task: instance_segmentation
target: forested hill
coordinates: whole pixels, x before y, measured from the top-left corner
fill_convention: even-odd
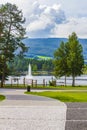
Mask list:
[[[35,57],[39,55],[42,56],[54,57],[53,56],[53,54],[55,50],[59,47],[60,43],[62,40],[65,41],[68,39],[54,38],[39,38],[37,39],[25,39],[24,42],[26,45],[30,47],[28,52],[27,55],[27,56],[31,56]]]
[[[26,52],[26,57],[38,58],[36,57],[41,56],[53,57],[53,55],[54,51],[58,48],[61,42],[62,41],[66,42],[68,40],[65,38],[38,38],[36,39],[25,39],[23,42],[29,47],[30,47],[27,53]],[[87,60],[87,39],[79,39],[79,42],[82,44],[83,48],[83,52],[85,60]]]

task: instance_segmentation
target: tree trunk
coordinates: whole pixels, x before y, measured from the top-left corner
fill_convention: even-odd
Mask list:
[[[2,75],[1,84],[1,88],[3,88],[4,84],[4,72]]]
[[[4,85],[5,75],[5,61],[4,63],[2,75],[1,83],[1,87],[2,89]]]
[[[74,88],[75,84],[75,76],[73,74],[72,79],[72,85]]]

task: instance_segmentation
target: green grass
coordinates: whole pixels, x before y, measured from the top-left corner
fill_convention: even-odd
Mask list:
[[[32,88],[43,89],[50,89],[48,90],[52,89],[63,90],[87,90],[87,86],[74,86],[76,87],[68,86],[55,86],[57,87],[53,86],[44,86],[38,85],[36,88],[35,86]],[[18,87],[15,83],[15,85],[10,86],[12,85],[5,85],[4,88],[19,88],[20,89],[25,88],[26,90],[27,85],[23,86],[25,85],[18,85]]]
[[[44,92],[24,92],[27,94],[31,94],[35,95],[44,96],[52,98],[65,102],[87,102],[87,92],[67,92],[69,91],[65,92],[57,92],[59,91],[55,92],[48,91]]]
[[[38,55],[37,57],[40,59],[50,60],[51,58],[46,56],[42,56]]]
[[[54,89],[63,90],[87,90],[87,86],[74,86],[76,87],[68,86],[55,86],[57,87],[51,86],[46,86],[46,88],[50,89],[50,88]],[[41,86],[38,86],[38,88],[41,87]],[[42,88],[43,88],[44,87],[42,87]]]
[[[14,85],[7,85],[5,84],[4,88],[8,88],[19,89],[23,89],[27,87],[23,85],[12,84]]]
[[[5,96],[4,95],[0,95],[0,101],[4,100],[5,98]]]

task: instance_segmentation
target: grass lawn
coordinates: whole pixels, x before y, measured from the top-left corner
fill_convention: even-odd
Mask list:
[[[64,102],[87,102],[87,92],[57,92],[59,91],[55,92],[47,91],[45,92],[46,91],[42,92],[24,92],[27,94],[31,94],[35,95],[44,96],[52,98],[57,99]]]
[[[5,84],[4,88],[9,88],[18,89],[16,88],[21,89],[23,89],[27,87],[21,84],[19,85],[14,84],[12,85]]]
[[[68,86],[55,86],[57,87],[52,86],[49,86],[45,88],[50,88],[48,89],[52,88],[60,90],[87,90],[87,86],[74,86],[76,87]],[[39,88],[39,87],[38,86],[38,88]]]
[[[5,96],[4,95],[0,95],[0,101],[4,100],[5,98]]]
[[[38,85],[37,87],[33,87],[33,88],[40,89],[52,89],[65,90],[87,90],[87,86],[74,86],[76,87],[68,86],[55,86],[57,87],[53,86],[44,86]],[[18,85],[18,87],[15,83],[15,85],[10,86],[12,85],[5,85],[4,88],[18,88],[22,89],[22,88],[26,89],[27,87],[27,85],[23,86],[25,85]]]

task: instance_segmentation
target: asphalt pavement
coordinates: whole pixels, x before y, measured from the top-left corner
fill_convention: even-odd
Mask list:
[[[6,96],[6,100],[0,102],[0,130],[65,130],[66,114],[66,112],[67,108],[65,103],[61,102],[60,101],[45,97],[30,95],[23,94],[25,93],[23,92],[27,90],[5,89],[0,89],[0,93]]]
[[[0,102],[0,130],[29,130],[27,129],[32,130],[87,130],[87,103],[66,103],[66,105],[63,103],[57,100],[52,99],[45,97],[36,96],[30,95],[26,95],[22,94],[27,90],[5,89],[0,89],[0,93],[4,94],[5,95],[7,99],[2,102]],[[37,90],[32,90],[35,91],[39,91]]]
[[[66,125],[65,130],[87,130],[87,103],[66,103],[67,107],[66,121]]]

